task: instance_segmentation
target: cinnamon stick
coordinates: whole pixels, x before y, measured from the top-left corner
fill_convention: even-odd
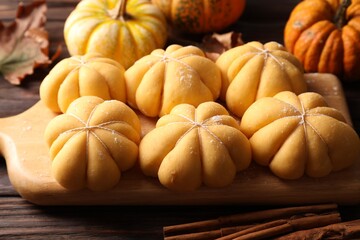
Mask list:
[[[165,237],[164,240],[203,240],[214,239],[234,233],[248,228],[253,226],[255,225],[242,225],[244,226],[239,226],[220,228],[222,229],[212,230],[208,231],[191,233],[178,235]]]
[[[280,240],[321,240],[326,239],[337,240],[360,239],[360,219],[356,220],[338,223],[329,225],[322,227],[305,230],[298,231],[273,239]]]
[[[283,224],[283,225],[273,227],[266,229],[261,230],[257,232],[250,233],[245,235],[234,238],[234,240],[253,240],[268,239],[273,237],[274,236],[290,232],[291,230],[291,225],[287,224]]]
[[[230,240],[246,236],[246,235],[258,232],[264,232],[264,230],[272,230],[276,231],[280,230],[281,233],[287,233],[291,231],[291,225],[287,224],[287,220],[277,220],[262,224],[257,225],[253,227],[240,231],[233,233],[217,239],[218,240]],[[269,235],[272,236],[272,233]]]
[[[295,231],[300,230],[309,229],[318,227],[327,226],[327,225],[341,222],[341,217],[339,212],[332,212],[332,213],[320,215],[306,216],[302,218],[292,219],[288,221]]]
[[[165,237],[170,236],[191,233],[201,232],[213,230],[217,230],[224,227],[229,226],[233,226],[253,223],[257,223],[275,219],[286,218],[299,214],[312,213],[320,213],[333,211],[338,209],[336,204],[320,204],[318,205],[300,206],[265,210],[232,215],[227,216],[223,216],[216,219],[201,221],[170,226],[166,226],[162,229]]]
[[[322,215],[308,215],[287,219],[276,220],[261,224],[255,226],[217,239],[218,240],[230,240],[234,239],[239,240],[247,240],[268,239],[271,237],[277,236],[281,234],[286,234],[295,231],[304,229],[308,229],[325,226],[330,224],[337,223],[341,221],[340,214],[336,212]]]

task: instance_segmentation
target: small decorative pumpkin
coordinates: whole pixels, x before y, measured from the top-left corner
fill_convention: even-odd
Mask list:
[[[293,10],[286,24],[284,32],[284,41],[286,48],[296,56],[303,64],[305,71],[310,72],[332,73],[346,81],[351,81],[360,80],[360,1],[343,0],[341,4],[339,0],[306,0],[300,2]]]
[[[226,101],[228,109],[238,116],[241,117],[247,108],[259,98],[273,96],[277,93],[283,91],[292,91],[298,94],[305,92],[307,88],[301,63],[279,43],[274,42],[270,42],[263,45],[259,42],[250,42],[248,43],[228,50],[220,55],[216,62],[222,73],[222,87],[221,98]]]
[[[50,157],[52,160],[52,173],[57,182],[65,188],[72,190],[79,190],[85,188],[95,191],[102,191],[111,189],[119,182],[122,172],[127,170],[134,166],[138,156],[138,145],[140,141],[140,121],[137,115],[126,104],[116,100],[109,100],[105,101],[100,98],[93,96],[85,96],[75,100],[69,107],[66,113],[57,116],[48,123],[45,132],[45,139],[50,149]]]
[[[153,0],[151,1],[161,9],[170,23],[176,30],[180,30],[191,33],[201,33],[221,31],[236,21],[242,14],[244,10],[246,1],[244,0],[219,0],[215,1],[211,0],[200,0],[196,1],[190,0]]]
[[[130,67],[136,60],[148,54],[155,49],[164,47],[167,37],[167,29],[166,20],[159,8],[147,0],[82,0],[66,20],[64,28],[64,37],[68,50],[71,55],[83,55],[88,52],[98,52],[105,56],[116,60],[126,68]]]
[[[196,106],[205,101],[213,101],[219,97],[221,86],[221,74],[215,63],[206,57],[203,51],[194,46],[189,46],[183,47],[179,45],[171,45],[165,49],[156,49],[150,54],[140,59],[125,72],[125,77],[128,101],[129,105],[140,110],[144,115],[152,117],[159,116],[170,113],[171,109],[175,106],[182,103],[187,103]]]
[[[115,99],[126,103],[126,92],[124,76],[125,68],[114,60],[100,56],[99,54],[89,53],[83,56],[74,56],[64,59],[54,66],[47,76],[45,77],[40,86],[40,97],[47,107],[56,112],[65,112],[72,101],[82,96],[97,96],[105,100]]]
[[[257,101],[249,107],[243,116],[241,122],[241,130],[249,139],[252,147],[253,159],[261,165],[269,167],[274,174],[281,178],[288,179],[297,179],[301,177],[305,174],[311,177],[322,177],[334,172],[350,167],[354,162],[360,159],[360,141],[358,135],[351,126],[347,124],[343,116],[338,110],[328,107],[323,97],[316,93],[309,92],[298,95],[288,91],[277,93],[274,97],[263,98]]]
[[[203,184],[210,187],[223,187],[231,184],[234,179],[237,172],[246,169],[249,165],[251,161],[251,148],[248,140],[240,130],[237,121],[232,117],[222,105],[214,102],[207,102],[200,104],[197,108],[188,104],[182,104],[178,105],[172,109],[171,113],[160,118],[156,124],[156,128],[149,132],[142,140],[139,147],[139,159],[141,168],[145,175],[159,178],[161,184],[170,189],[178,191],[191,191],[197,189]]]

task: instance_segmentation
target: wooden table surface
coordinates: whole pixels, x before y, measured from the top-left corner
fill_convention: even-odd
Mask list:
[[[240,205],[214,206],[82,206],[67,206],[47,207],[34,205],[22,199],[12,187],[7,175],[6,164],[4,159],[0,156],[0,239],[97,239],[162,239],[162,226],[164,226],[208,219],[231,214],[252,210],[272,208],[275,206],[244,206]],[[248,0],[244,14],[231,29],[241,32],[245,42],[255,40],[263,42],[272,41],[283,43],[283,29],[291,10],[299,1],[291,0]],[[47,69],[37,69],[33,75],[27,77],[20,86],[13,86],[0,75],[0,118],[14,115],[22,112],[30,107],[39,100],[39,86],[42,80],[47,74],[52,65]],[[71,10],[76,6],[77,0],[48,0],[48,17],[46,28],[50,35],[51,48],[50,55],[54,52],[59,43],[63,45],[61,56],[57,61],[68,56],[63,39],[62,31],[64,22]],[[345,94],[354,127],[360,135],[360,82],[353,84],[343,84]],[[0,21],[11,21],[15,15],[16,1],[10,0],[0,0]],[[360,206],[340,206],[340,210],[344,220],[360,218]],[[200,39],[199,35],[194,39]]]

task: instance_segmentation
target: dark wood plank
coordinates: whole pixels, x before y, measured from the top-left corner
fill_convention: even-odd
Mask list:
[[[214,219],[222,216],[259,210],[268,209],[267,206],[259,207],[227,206],[178,206],[174,207],[164,206],[151,207],[137,206],[102,206],[46,207],[30,204],[20,198],[14,197],[2,197],[0,203],[0,239],[107,239],[162,239],[162,226],[166,226],[196,221]],[[353,208],[345,207],[340,207],[340,212],[342,216],[347,216],[342,220],[351,220],[359,217],[359,211],[355,212]]]
[[[0,196],[19,196],[15,189],[13,188],[11,184],[8,176],[7,173],[5,161],[6,160],[1,157],[0,158]],[[0,201],[1,203],[1,199]]]
[[[2,197],[0,204],[0,219],[6,219],[6,221],[0,221],[0,239],[21,239],[23,236],[27,239],[66,239],[71,238],[94,239],[106,238],[115,239],[162,239],[162,226],[177,224],[189,221],[196,221],[215,218],[220,214],[227,215],[236,212],[245,211],[240,207],[224,207],[226,208],[215,207],[209,208],[204,206],[192,207],[153,207],[131,206],[105,206],[99,207],[95,206],[77,207],[43,207],[30,204],[20,198],[12,197]]]

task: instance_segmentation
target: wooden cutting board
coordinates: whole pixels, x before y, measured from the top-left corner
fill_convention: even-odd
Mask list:
[[[24,113],[8,118],[0,119],[0,151],[6,160],[9,178],[14,187],[22,197],[33,203],[43,205],[190,205],[236,204],[251,205],[257,204],[264,205],[319,203],[335,202],[341,204],[360,204],[360,160],[352,167],[341,172],[333,173],[326,177],[317,179],[306,177],[296,180],[282,180],[273,175],[267,168],[261,167],[254,163],[245,171],[238,174],[233,184],[225,188],[217,189],[202,187],[194,192],[186,193],[179,193],[168,190],[161,185],[157,179],[145,177],[137,167],[123,174],[119,184],[112,190],[105,192],[93,192],[86,190],[71,192],[58,185],[50,173],[51,163],[46,145],[43,139],[43,135],[46,125],[56,115],[49,110],[40,101]],[[351,125],[349,113],[341,84],[335,76],[328,74],[306,74],[309,90],[322,94],[327,100],[329,105],[340,110]],[[154,127],[154,120],[149,118],[141,117],[143,135]]]

